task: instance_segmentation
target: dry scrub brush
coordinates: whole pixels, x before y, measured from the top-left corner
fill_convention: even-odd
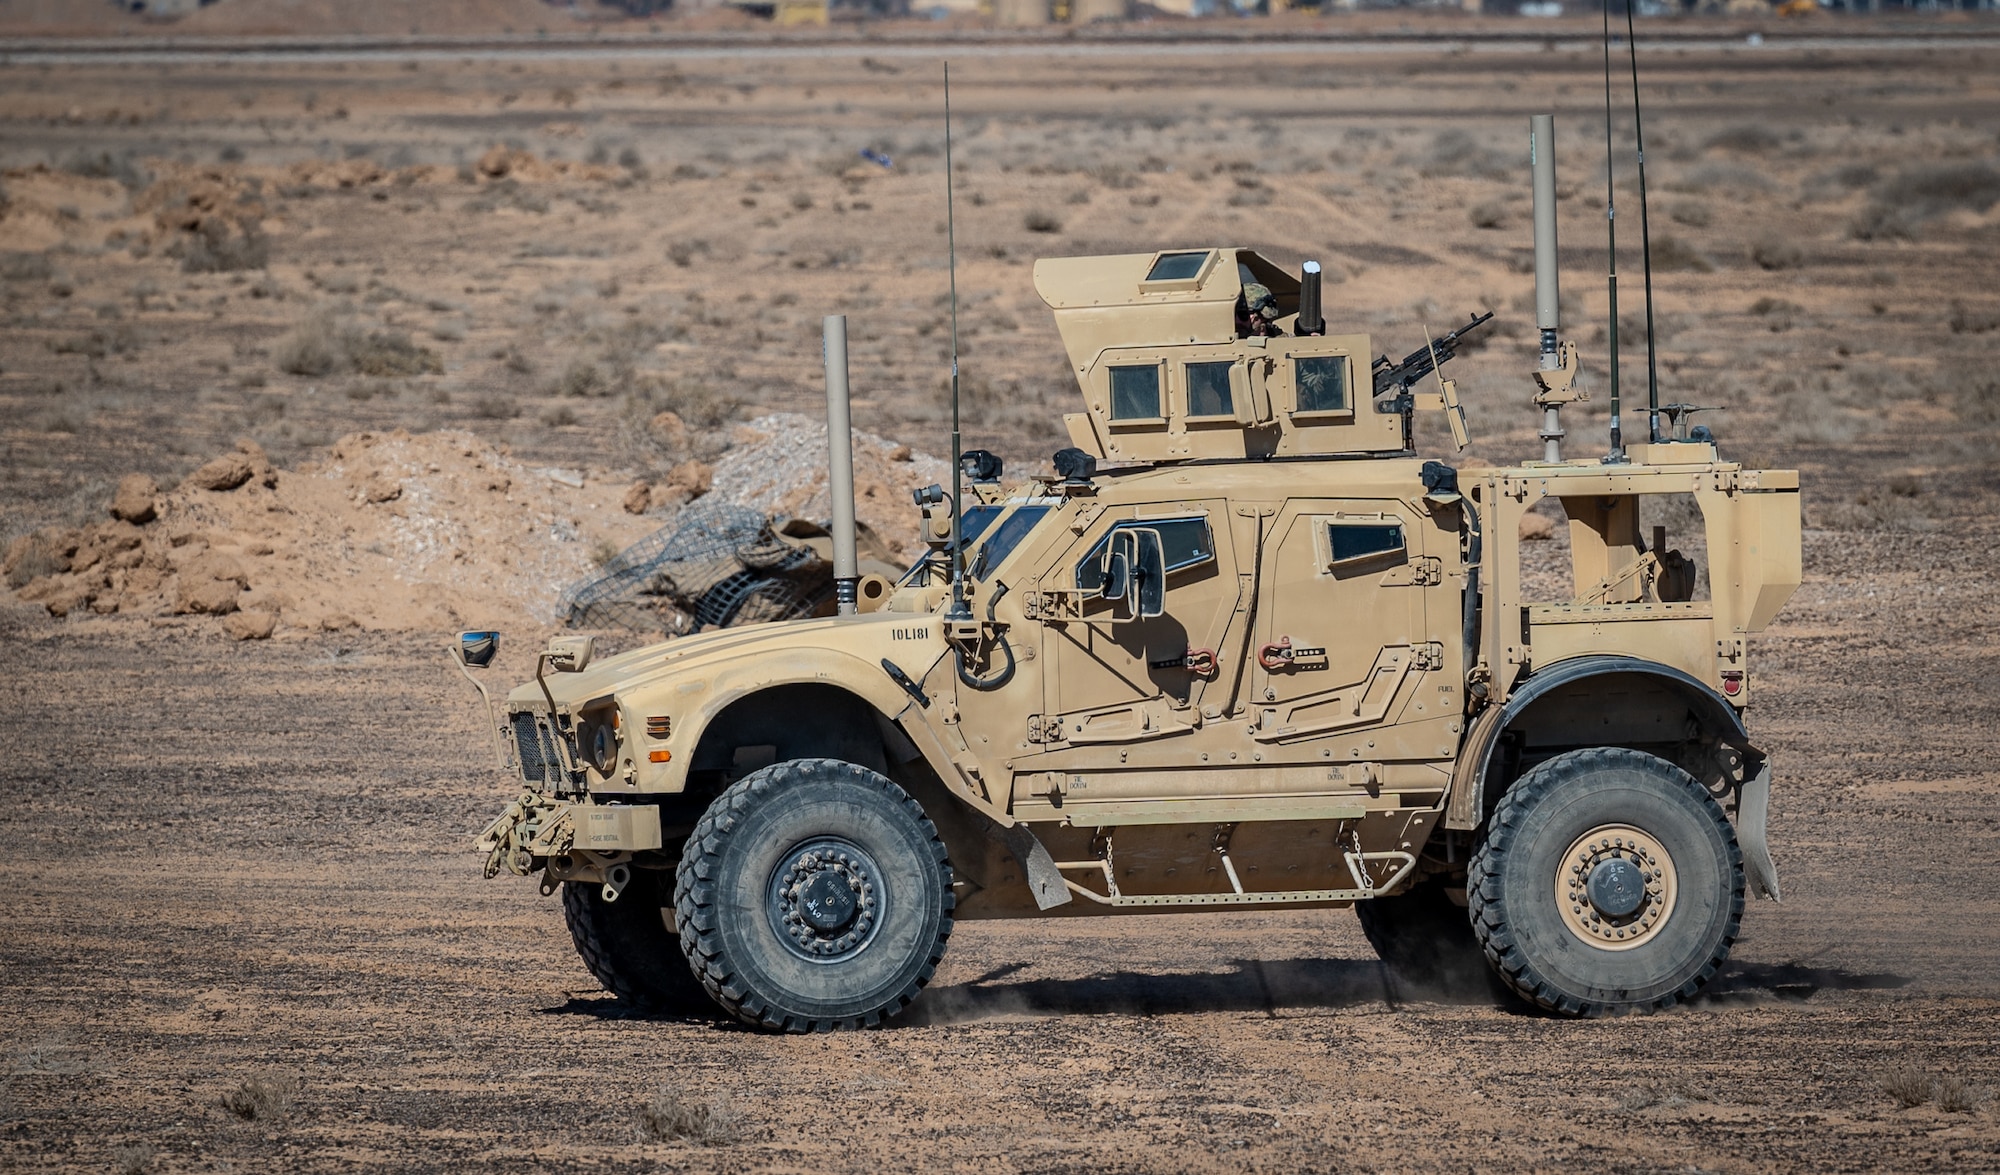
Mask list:
[[[643,1136],[656,1141],[687,1141],[706,1146],[729,1145],[744,1136],[742,1116],[724,1094],[697,1100],[670,1085],[656,1091],[639,1110],[639,1125]]]
[[[242,1120],[273,1123],[285,1121],[295,1109],[300,1086],[297,1077],[284,1074],[272,1074],[246,1078],[220,1098],[220,1104],[225,1111]]]

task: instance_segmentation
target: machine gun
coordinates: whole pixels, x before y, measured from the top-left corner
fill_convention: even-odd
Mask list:
[[[1386,355],[1377,357],[1372,364],[1373,392],[1378,401],[1385,396],[1395,392],[1396,400],[1392,405],[1380,407],[1380,411],[1394,411],[1404,408],[1414,386],[1440,366],[1454,357],[1457,347],[1464,337],[1493,318],[1493,311],[1480,315],[1473,315],[1468,323],[1412,352],[1400,363],[1392,364]]]

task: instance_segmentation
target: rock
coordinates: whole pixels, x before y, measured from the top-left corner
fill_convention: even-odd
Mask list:
[[[231,555],[211,551],[202,554],[187,563],[181,570],[182,582],[218,581],[231,583],[238,587],[248,587],[249,579],[240,562]]]
[[[141,563],[130,570],[125,580],[127,593],[140,594],[156,591],[164,581],[164,576],[161,570],[148,563]]]
[[[64,617],[87,606],[94,595],[92,586],[77,580],[62,584],[41,600],[50,614],[57,617]]]
[[[714,475],[713,467],[697,459],[689,459],[673,467],[668,476],[668,485],[682,489],[691,498],[700,497],[712,488]]]
[[[623,509],[628,513],[636,515],[644,515],[650,507],[653,493],[653,484],[642,480],[634,483],[625,494],[622,501]]]
[[[913,452],[908,444],[896,444],[886,455],[888,460],[894,462],[910,462],[913,458]]]
[[[242,454],[252,470],[252,478],[268,488],[275,487],[277,483],[277,474],[264,449],[258,442],[248,438],[240,438],[236,443],[238,452]]]
[[[114,614],[119,611],[120,603],[115,596],[108,594],[101,594],[93,597],[89,602],[89,610],[97,614]]]
[[[231,638],[241,641],[268,639],[275,630],[276,616],[270,612],[260,611],[243,611],[226,616],[223,621],[223,629]]]
[[[246,454],[238,452],[218,456],[189,474],[183,485],[189,487],[216,492],[233,490],[250,481],[256,471]]]
[[[377,473],[365,484],[363,492],[365,500],[371,503],[385,503],[399,498],[404,490],[401,483],[383,474]]]
[[[80,542],[70,559],[70,571],[75,572],[85,571],[121,553],[135,552],[141,547],[143,539],[140,531],[132,523],[121,520],[112,520],[86,529]],[[139,559],[133,558],[124,565],[134,565]]]
[[[133,473],[121,479],[108,509],[114,518],[133,524],[144,524],[158,517],[156,500],[159,490],[157,483],[148,475]]]
[[[223,615],[236,611],[242,588],[234,582],[222,580],[189,581],[184,575],[174,611],[181,614],[191,613]]]
[[[1522,541],[1548,541],[1553,539],[1556,529],[1556,521],[1546,515],[1531,512],[1523,516],[1518,528],[1518,538]]]
[[[353,618],[343,613],[334,613],[326,616],[320,622],[321,629],[327,632],[337,632],[358,627]]]
[[[684,421],[678,414],[671,411],[662,411],[651,418],[647,426],[648,432],[655,441],[670,452],[677,453],[686,451],[689,445],[689,431]]]

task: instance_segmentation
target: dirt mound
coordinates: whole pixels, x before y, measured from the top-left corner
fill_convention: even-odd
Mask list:
[[[591,471],[531,468],[467,432],[352,434],[333,444],[324,460],[289,471],[276,470],[254,441],[211,459],[165,491],[141,474],[121,479],[103,521],[76,528],[47,528],[14,540],[0,565],[8,586],[54,615],[214,616],[239,640],[347,628],[444,631],[469,625],[556,624],[562,591],[663,522],[659,512],[643,518],[629,512],[630,481]],[[828,517],[825,426],[802,416],[778,413],[738,428],[733,447],[711,468],[674,470],[672,507],[706,495],[776,516]],[[948,476],[946,463],[883,437],[856,433],[857,516],[891,551],[920,554],[910,490]]]
[[[718,460],[713,470],[712,491],[717,497],[780,517],[793,516],[825,521],[832,514],[827,489],[827,431],[825,423],[795,413],[769,414],[737,429],[734,447]],[[909,561],[923,554],[918,515],[910,492],[927,485],[948,483],[951,468],[944,460],[912,450],[909,445],[856,430],[854,437],[856,518]]]
[[[621,510],[622,484],[571,471],[530,468],[470,434],[447,432],[416,435],[355,433],[335,443],[324,461],[292,471],[276,471],[253,442],[204,464],[178,486],[161,492],[141,477],[122,480],[107,520],[84,527],[45,529],[15,540],[0,568],[23,600],[41,603],[53,614],[191,615],[234,616],[227,631],[242,639],[323,629],[446,630],[468,624],[549,623],[561,590],[651,525]]]

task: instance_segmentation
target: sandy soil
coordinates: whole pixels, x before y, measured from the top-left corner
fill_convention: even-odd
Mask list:
[[[353,630],[238,643],[211,616],[53,616],[32,599],[0,608],[7,858],[0,1164],[14,1169],[1653,1170],[1991,1169],[2000,1162],[1996,801],[1993,560],[2000,541],[2000,392],[1988,365],[2000,318],[1995,52],[1951,49],[1661,54],[1645,60],[1664,398],[1709,404],[1728,456],[1804,471],[1807,583],[1759,646],[1754,729],[1779,766],[1772,830],[1788,900],[1752,906],[1731,968],[1696,1005],[1660,1017],[1582,1024],[1392,993],[1348,913],[965,925],[916,1013],[887,1031],[802,1040],[622,1015],[575,961],[557,907],[522,882],[482,882],[465,844],[509,789],[487,766],[474,702],[429,636]],[[945,449],[942,150],[931,63],[846,49],[823,56],[574,63],[510,57],[379,65],[9,66],[1,71],[0,538],[100,521],[118,479],[137,471],[167,486],[249,436],[285,478],[311,476],[344,434],[463,430],[529,468],[580,469],[607,486],[671,474],[646,425],[669,409],[721,460],[743,420],[775,410],[817,415],[819,315],[852,315],[858,427],[934,452]],[[1472,307],[1497,307],[1508,325],[1458,365],[1482,460],[1531,455],[1523,125],[1530,110],[1559,112],[1570,331],[1599,372],[1571,434],[1587,450],[1604,420],[1599,60],[1563,46],[1524,55],[990,57],[955,71],[969,435],[1025,469],[1046,463],[1073,393],[1028,270],[1034,256],[1231,241],[1328,263],[1331,313],[1397,355]],[[399,334],[437,359],[408,374],[288,361],[314,329],[348,340]],[[714,1143],[645,1141],[637,1113],[662,1091],[739,1116]],[[223,1107],[246,1081],[290,1095],[249,1120]],[[1885,1088],[1903,1068],[1942,1097],[1903,1109]],[[517,641],[498,672],[526,673]]]

